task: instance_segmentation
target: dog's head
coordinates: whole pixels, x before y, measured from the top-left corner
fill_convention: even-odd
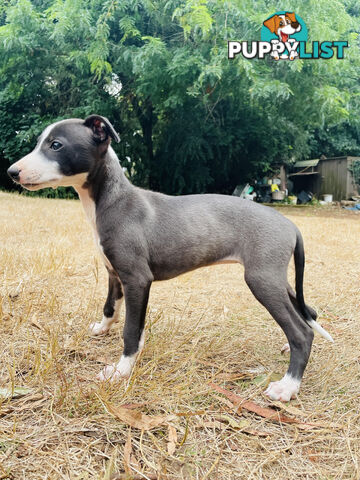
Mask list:
[[[288,40],[289,36],[301,30],[301,26],[296,19],[295,13],[291,12],[287,12],[280,15],[275,14],[263,23],[270,31],[278,36],[280,41],[285,42]]]
[[[91,115],[86,120],[76,119],[63,120],[47,127],[42,133],[34,150],[11,166],[8,170],[9,176],[17,183],[29,190],[37,190],[48,187],[69,186],[76,186],[84,182],[93,162],[104,157],[108,149],[111,139],[117,142],[121,141],[112,124],[104,117],[97,115]]]

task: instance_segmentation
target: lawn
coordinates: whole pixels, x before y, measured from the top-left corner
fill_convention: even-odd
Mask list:
[[[121,328],[125,314],[107,337],[93,338],[87,332],[89,324],[100,319],[107,288],[106,272],[92,240],[92,235],[79,201],[32,198],[0,192],[0,290],[0,351],[0,479],[100,479],[228,480],[236,479],[360,479],[360,215],[337,208],[282,208],[282,212],[298,225],[304,236],[307,261],[305,273],[305,296],[307,303],[317,309],[321,323],[336,340],[333,345],[316,334],[311,357],[299,396],[288,404],[273,402],[264,397],[263,392],[270,380],[280,377],[287,369],[288,357],[279,353],[286,339],[273,319],[251,294],[243,279],[243,268],[238,265],[221,265],[200,269],[167,282],[155,283],[152,287],[147,318],[145,347],[130,380],[111,385],[97,382],[96,376],[103,366],[118,359],[122,348]],[[288,275],[293,282],[293,265]]]

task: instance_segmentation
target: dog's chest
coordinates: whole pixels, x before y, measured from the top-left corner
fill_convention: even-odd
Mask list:
[[[94,237],[94,241],[100,253],[102,258],[105,265],[108,269],[113,270],[112,266],[105,254],[101,245],[100,238],[97,230],[96,221],[96,210],[95,203],[90,196],[87,189],[81,189],[77,190],[86,216],[86,217],[90,224],[92,228]]]

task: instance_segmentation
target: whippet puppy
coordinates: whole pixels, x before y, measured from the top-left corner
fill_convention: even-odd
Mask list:
[[[73,186],[78,193],[109,274],[109,288],[102,321],[91,325],[91,334],[104,335],[118,318],[121,301],[125,297],[126,315],[123,333],[124,349],[119,362],[104,368],[98,377],[102,380],[113,380],[129,376],[138,353],[144,345],[144,323],[150,288],[153,280],[165,280],[197,268],[219,263],[241,262],[245,269],[245,280],[254,295],[280,325],[287,337],[290,349],[290,362],[287,374],[279,381],[270,383],[265,393],[272,399],[288,401],[298,393],[303,373],[308,361],[315,329],[330,341],[332,337],[317,323],[315,311],[304,303],[303,291],[304,257],[303,240],[297,227],[275,210],[237,197],[213,194],[178,196],[170,196],[135,187],[128,181],[110,144],[111,139],[119,143],[119,136],[106,118],[92,114],[86,120],[68,119],[50,125],[42,133],[34,150],[9,168],[8,173],[13,180],[28,190],[36,190],[47,187]],[[296,294],[287,281],[287,268],[293,253],[296,267]]]

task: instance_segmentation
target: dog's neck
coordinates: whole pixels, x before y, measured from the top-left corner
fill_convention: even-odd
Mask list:
[[[110,146],[104,157],[95,162],[89,172],[83,176],[83,180],[76,185],[74,187],[78,194],[87,217],[92,226],[95,227],[96,219],[96,211],[99,206],[105,208],[113,203],[114,199],[119,199],[122,195],[125,198],[130,189],[135,188],[126,177],[122,169],[117,156]]]
[[[108,202],[112,203],[112,199],[126,193],[130,189],[134,188],[126,177],[120,165],[118,158],[111,146],[110,145],[104,157],[95,161],[87,175],[85,183],[80,187],[83,189],[87,189],[90,196],[97,206]]]

